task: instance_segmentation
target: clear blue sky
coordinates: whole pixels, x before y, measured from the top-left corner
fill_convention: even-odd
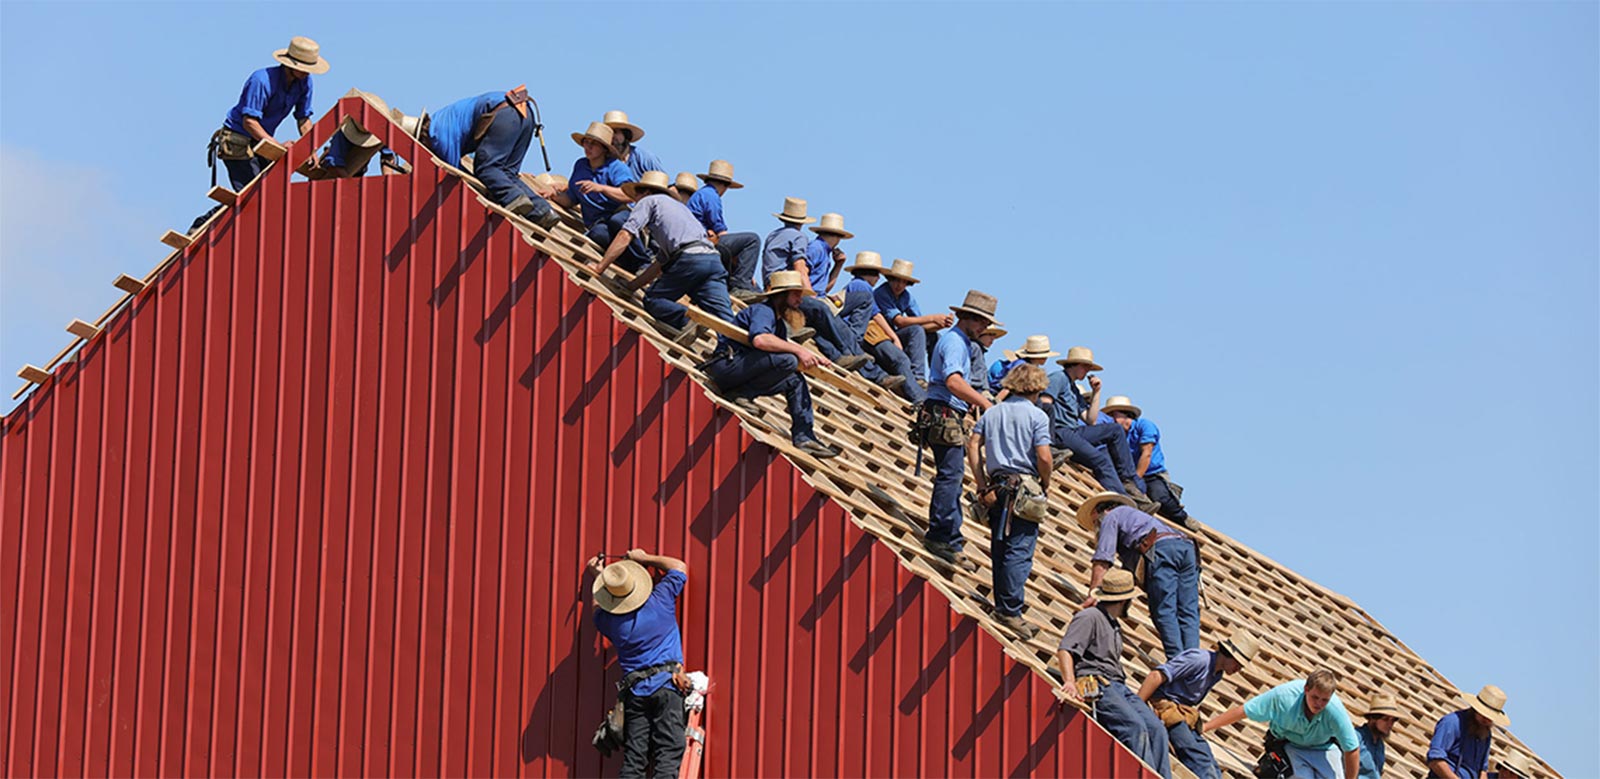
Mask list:
[[[1573,777],[1596,767],[1597,646],[1600,317],[1596,3],[830,4],[825,5],[95,4],[4,2],[0,20],[0,367],[47,360],[68,339],[61,326],[112,303],[117,272],[144,272],[164,255],[155,237],[206,208],[203,146],[250,72],[295,33],[318,38],[334,69],[316,80],[318,110],[355,85],[409,110],[526,82],[544,110],[556,170],[567,171],[578,152],[565,136],[612,107],[628,110],[670,169],[699,171],[713,156],[731,159],[748,187],[727,199],[730,224],[765,234],[785,194],[809,198],[813,211],[841,211],[857,237],[843,246],[916,261],[924,306],[952,303],[970,286],[997,294],[1014,343],[1030,332],[1095,348],[1109,393],[1131,395],[1163,429],[1167,460],[1199,517],[1360,603],[1463,689],[1496,682],[1509,692],[1515,732]]]

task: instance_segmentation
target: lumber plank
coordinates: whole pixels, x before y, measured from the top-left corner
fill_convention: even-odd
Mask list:
[[[160,242],[175,249],[184,249],[193,243],[193,240],[187,235],[174,230],[168,230],[160,237]]]

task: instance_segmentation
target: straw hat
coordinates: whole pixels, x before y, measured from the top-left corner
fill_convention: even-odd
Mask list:
[[[1494,685],[1485,685],[1476,696],[1463,695],[1464,702],[1476,711],[1482,714],[1501,727],[1509,727],[1510,717],[1504,713],[1504,708],[1507,700],[1506,695],[1502,689]]]
[[[1004,361],[1008,363],[1017,360],[1017,351],[1003,349],[1001,352]]]
[[[296,70],[312,74],[322,74],[328,72],[330,64],[320,56],[320,47],[314,40],[303,36],[294,36],[286,49],[275,50],[272,57],[282,64]]]
[[[699,174],[699,178],[709,182],[720,182],[725,184],[731,189],[743,188],[743,184],[734,180],[734,167],[729,161],[719,159],[711,161],[708,172],[704,174]]]
[[[853,238],[854,234],[844,229],[844,223],[842,215],[835,213],[824,213],[821,218],[820,224],[807,228],[819,234],[830,233],[837,234],[846,239]]]
[[[592,593],[597,607],[604,611],[615,614],[623,614],[637,610],[648,598],[653,588],[651,576],[641,564],[632,560],[622,560],[605,567],[593,582]]]
[[[1109,398],[1101,409],[1102,413],[1109,413],[1115,411],[1127,413],[1136,418],[1141,416],[1142,410],[1137,406],[1132,403],[1130,398],[1126,396],[1113,396]]]
[[[640,127],[629,122],[627,114],[619,110],[606,111],[603,117],[603,123],[613,129],[626,129],[630,131],[632,136],[631,141],[636,142],[642,139],[645,133]]]
[[[652,193],[670,194],[668,178],[665,172],[657,170],[645,171],[638,181],[630,182],[624,184],[620,187],[629,199],[637,200],[641,192]]]
[[[804,277],[797,271],[777,271],[768,276],[763,297],[768,297],[776,294],[793,290],[801,290],[805,296],[813,296],[816,292],[806,289]]]
[[[396,108],[390,110],[390,118],[404,132],[420,140],[428,134],[431,122],[431,117],[425,108],[417,116],[409,116]]]
[[[1045,358],[1057,356],[1061,353],[1051,351],[1048,336],[1044,335],[1031,335],[1026,338],[1023,349],[1015,352],[1015,358],[1030,359]]]
[[[680,193],[691,194],[698,190],[700,186],[700,182],[694,175],[687,172],[679,172],[675,178],[673,185]]]
[[[351,143],[360,148],[374,148],[382,145],[382,140],[373,134],[364,130],[349,117],[345,117],[339,127],[341,134]]]
[[[1525,756],[1520,753],[1509,753],[1497,762],[1497,769],[1509,769],[1518,777],[1525,779],[1535,779],[1535,765]],[[1501,770],[1502,778],[1506,773]]]
[[[1375,695],[1370,701],[1365,716],[1369,718],[1375,716],[1389,716],[1399,718],[1403,717],[1404,713],[1395,696],[1385,693]]]
[[[601,122],[591,122],[584,133],[573,132],[571,136],[575,143],[581,146],[586,137],[600,143],[608,149],[610,149],[613,136],[612,128]]]
[[[1259,650],[1258,642],[1253,635],[1242,629],[1236,631],[1227,638],[1220,642],[1220,646],[1235,660],[1242,664],[1252,659]]]
[[[793,224],[807,224],[816,220],[807,217],[807,201],[799,198],[785,197],[783,212],[772,214],[782,221]]]
[[[950,307],[952,311],[969,313],[988,320],[992,324],[996,326],[1002,325],[995,319],[995,311],[997,307],[997,298],[976,290],[969,290],[962,305]]]
[[[550,173],[540,173],[531,177],[531,183],[536,184],[545,189],[562,190],[566,188],[558,184],[555,176]]]
[[[892,278],[899,278],[911,284],[919,283],[920,280],[916,278],[912,275],[913,269],[913,262],[903,259],[894,259],[891,268],[884,271],[884,276]]]
[[[1094,361],[1092,352],[1089,348],[1080,346],[1070,347],[1065,358],[1055,361],[1065,367],[1074,364],[1088,364],[1093,371],[1101,371],[1105,369]]]
[[[1094,511],[1100,504],[1108,502],[1129,506],[1133,505],[1132,500],[1124,495],[1107,491],[1102,491],[1085,500],[1078,508],[1075,516],[1079,525],[1090,532],[1096,532],[1100,519],[1094,515]]]
[[[1001,327],[991,324],[979,333],[980,337],[1000,338],[1008,334],[1008,331]]]
[[[1126,570],[1119,568],[1114,568],[1107,571],[1102,580],[1100,587],[1096,588],[1091,594],[1098,602],[1113,602],[1131,600],[1137,596],[1133,574]]]
[[[854,264],[844,267],[843,271],[852,272],[859,270],[883,273],[885,269],[880,254],[872,251],[861,251],[856,254]]]

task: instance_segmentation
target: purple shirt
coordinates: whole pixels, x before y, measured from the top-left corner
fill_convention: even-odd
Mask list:
[[[1138,554],[1140,542],[1153,530],[1160,530],[1165,527],[1159,520],[1133,507],[1120,505],[1107,512],[1101,520],[1093,561],[1115,562],[1119,555]]]
[[[1197,706],[1224,675],[1217,667],[1217,651],[1192,648],[1183,651],[1156,668],[1162,675],[1164,680],[1152,697],[1167,699],[1184,706]]]

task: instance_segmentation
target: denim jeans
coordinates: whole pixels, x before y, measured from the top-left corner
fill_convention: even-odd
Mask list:
[[[868,352],[875,358],[877,365],[890,375],[903,376],[906,380],[903,390],[906,397],[913,403],[921,403],[926,397],[926,391],[916,381],[913,373],[909,356],[889,339],[868,347]]]
[[[1156,542],[1146,556],[1145,588],[1152,620],[1161,640],[1166,658],[1170,660],[1183,650],[1198,647],[1200,627],[1198,593],[1199,570],[1194,541],[1185,538],[1169,537]]]
[[[833,311],[831,306],[817,297],[803,297],[799,309],[804,316],[807,325],[816,331],[815,342],[822,354],[831,361],[838,360],[841,356],[863,354],[861,342]],[[872,361],[868,361],[856,371],[869,381],[877,382],[887,374]]]
[[[603,254],[615,236],[621,232],[623,225],[631,214],[628,208],[619,208],[605,216],[587,229],[586,233],[598,246]],[[636,235],[616,262],[618,266],[635,273],[655,259],[652,253]]]
[[[1135,695],[1123,682],[1115,681],[1101,687],[1101,698],[1095,705],[1095,719],[1138,757],[1156,770],[1163,779],[1170,779],[1171,775],[1167,730],[1149,706]]]
[[[947,543],[959,550],[964,546],[964,538],[961,532],[962,516],[960,501],[965,469],[965,447],[932,445],[931,449],[936,465],[932,494],[929,507],[928,528],[925,536],[927,540]]]
[[[1189,517],[1178,499],[1171,489],[1165,471],[1158,474],[1148,475],[1144,480],[1144,488],[1149,498],[1161,506],[1160,514],[1171,520],[1181,523]]]
[[[1025,609],[1025,583],[1031,570],[1039,524],[1011,515],[1009,533],[1005,527],[1006,501],[1002,500],[989,508],[987,516],[991,533],[991,548],[990,553],[993,581],[995,613],[1002,616],[1020,616]]]
[[[235,193],[239,192],[256,178],[268,163],[263,157],[253,156],[246,159],[238,160],[221,160],[227,172],[230,185]],[[194,231],[207,221],[213,214],[225,207],[219,204],[209,209],[190,223],[189,231]]]
[[[896,333],[903,345],[903,350],[910,360],[913,378],[921,382],[927,381],[929,358],[929,350],[930,340],[927,332],[920,324],[897,328]]]
[[[619,776],[627,778],[643,779],[651,757],[655,762],[654,779],[675,779],[679,776],[681,759],[686,746],[684,697],[676,687],[669,683],[650,695],[640,697],[627,690],[621,694],[624,710],[622,764]]]
[[[796,443],[815,438],[812,404],[807,383],[799,372],[799,361],[793,354],[768,352],[744,346],[732,346],[731,352],[708,362],[704,369],[723,392],[740,397],[754,397],[779,394],[785,395],[791,420],[791,439]]]
[[[726,271],[717,255],[709,253],[683,255],[669,265],[645,293],[644,308],[658,320],[672,327],[682,329],[688,322],[686,308],[676,300],[687,293],[698,307],[719,318],[731,322],[733,318],[726,277]]]
[[[1186,723],[1181,722],[1168,728],[1168,735],[1172,750],[1180,763],[1196,775],[1197,779],[1223,779],[1208,742]]]
[[[534,133],[534,122],[531,116],[525,117],[512,108],[506,108],[497,111],[473,153],[473,174],[484,186],[489,199],[502,206],[508,205],[519,196],[525,196],[533,202],[535,208],[529,218],[540,218],[551,210],[551,206],[520,179],[518,174]]]
[[[1097,481],[1103,489],[1119,494],[1126,494],[1114,463],[1107,452],[1085,437],[1084,433],[1089,433],[1102,440],[1106,436],[1095,426],[1084,426],[1073,429],[1057,426],[1052,429],[1052,442],[1054,446],[1069,450],[1069,459],[1090,469]],[[1126,451],[1126,443],[1124,438],[1124,451]]]
[[[731,290],[759,291],[753,280],[760,261],[761,240],[755,233],[741,232],[728,232],[719,236],[717,246],[718,251],[729,274],[729,286]]]
[[[1286,743],[1285,752],[1290,761],[1295,779],[1344,779],[1342,770],[1336,772],[1331,756],[1335,751],[1330,747],[1308,748]]]

